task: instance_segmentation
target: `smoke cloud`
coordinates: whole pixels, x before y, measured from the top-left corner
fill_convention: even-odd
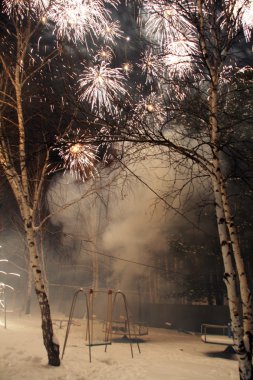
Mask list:
[[[52,220],[54,224],[62,226],[63,237],[62,243],[75,251],[73,257],[75,262],[82,263],[90,263],[93,273],[93,286],[119,288],[123,290],[135,289],[138,283],[148,270],[147,266],[138,264],[154,265],[154,256],[168,251],[168,231],[173,228],[175,214],[168,211],[163,202],[158,200],[157,196],[150,188],[162,196],[166,192],[168,192],[170,184],[175,182],[175,171],[157,157],[154,151],[149,148],[148,155],[142,152],[142,159],[133,163],[128,163],[127,168],[105,169],[99,178],[82,183],[76,181],[68,174],[56,177],[49,190],[48,199],[51,213],[59,210],[65,205],[71,203],[83,194],[88,194],[82,200],[62,210],[53,216]],[[78,240],[84,242],[80,245],[74,243]]]

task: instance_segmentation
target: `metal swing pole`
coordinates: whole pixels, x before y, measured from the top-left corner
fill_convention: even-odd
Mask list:
[[[79,288],[74,294],[70,310],[68,322],[66,331],[64,343],[62,353],[61,359],[63,359],[64,354],[68,338],[70,330],[71,322],[72,324],[73,315],[76,303],[77,298],[79,293],[82,292],[83,292],[83,288]]]
[[[118,294],[121,295],[123,300],[125,309],[126,317],[126,326],[128,331],[129,341],[131,351],[131,355],[133,359],[133,351],[132,340],[130,328],[129,313],[128,314],[127,300],[125,294],[119,290],[115,293],[115,295],[113,305],[113,309],[116,302],[117,296]],[[140,354],[140,348],[138,343],[136,334],[135,333],[136,343]]]
[[[91,362],[91,348],[93,340],[93,289],[90,289],[89,294],[89,298],[86,293],[85,295],[86,301],[87,318],[86,337],[86,341],[88,336],[89,357],[89,361]],[[90,317],[91,315],[92,320],[90,324]],[[91,309],[90,311],[90,307],[91,305]]]
[[[111,344],[112,334],[112,294],[113,292],[110,288],[108,291],[107,311],[106,325],[105,332],[105,341],[106,345],[105,346],[105,352],[107,351],[107,347],[110,342]]]

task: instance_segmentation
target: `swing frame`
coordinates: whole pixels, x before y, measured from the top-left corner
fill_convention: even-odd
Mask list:
[[[95,290],[91,289],[88,291],[86,291],[82,288],[75,291],[72,301],[67,326],[64,342],[61,359],[63,359],[70,331],[71,326],[73,323],[73,317],[77,300],[79,295],[83,294],[85,299],[86,313],[86,341],[88,341],[87,345],[89,349],[89,360],[91,363],[91,351],[92,347],[99,346],[105,346],[105,353],[107,350],[107,346],[112,344],[112,317],[116,302],[120,296],[122,300],[124,305],[125,310],[126,318],[125,322],[127,330],[127,334],[129,338],[130,349],[132,358],[133,356],[132,333],[131,335],[129,316],[126,295],[122,292],[120,290],[116,291],[109,289],[107,292],[102,290]],[[94,305],[94,295],[98,293],[102,293],[107,294],[107,305],[106,320],[104,326],[104,341],[93,341],[94,317],[93,313]],[[141,353],[136,333],[134,328],[134,336],[137,346],[139,353]]]

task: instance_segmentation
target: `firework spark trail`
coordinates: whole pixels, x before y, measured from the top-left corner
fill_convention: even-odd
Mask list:
[[[101,112],[106,111],[112,114],[116,113],[115,101],[119,100],[128,95],[128,93],[125,87],[125,83],[126,79],[122,73],[122,69],[118,68],[110,68],[106,62],[102,62],[98,65],[94,65],[94,67],[85,68],[79,79],[80,92],[79,99],[82,101],[86,101],[90,104],[92,111],[96,111]]]

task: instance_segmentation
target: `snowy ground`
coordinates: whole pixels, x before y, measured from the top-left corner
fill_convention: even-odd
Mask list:
[[[89,362],[88,348],[84,341],[84,325],[72,326],[61,367],[51,367],[47,365],[47,357],[43,344],[39,317],[19,316],[12,313],[7,322],[7,330],[0,324],[0,380],[85,380],[176,380],[235,380],[239,379],[237,362],[229,353],[226,358],[224,352],[227,346],[203,343],[200,336],[172,330],[149,328],[149,335],[144,337],[140,344],[141,354],[139,354],[135,343],[134,345],[134,358],[131,357],[130,346],[126,341],[118,338],[114,340],[105,353],[103,346],[92,348],[92,363]],[[55,331],[62,348],[66,330],[66,326],[60,329],[56,324]],[[61,316],[53,316],[54,319]]]

